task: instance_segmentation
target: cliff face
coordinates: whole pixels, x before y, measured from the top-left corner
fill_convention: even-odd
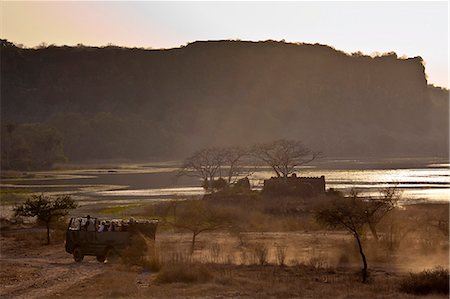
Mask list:
[[[66,153],[70,159],[111,158],[145,158],[153,156],[181,157],[191,150],[207,145],[244,144],[284,137],[302,139],[306,145],[330,155],[433,155],[446,154],[448,150],[448,136],[438,132],[448,130],[442,127],[449,115],[439,114],[441,121],[435,121],[435,116],[440,110],[437,106],[448,105],[448,100],[431,100],[431,96],[443,98],[442,94],[436,95],[428,87],[421,58],[399,59],[394,53],[374,58],[357,54],[348,55],[323,45],[228,41],[196,42],[181,48],[164,50],[127,49],[123,48],[53,47],[42,49],[19,49],[3,41],[1,51],[1,111],[2,121],[31,122],[46,122],[57,128],[63,134]]]

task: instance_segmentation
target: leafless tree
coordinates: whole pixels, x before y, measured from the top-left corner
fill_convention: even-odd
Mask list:
[[[391,211],[397,206],[399,201],[401,197],[401,193],[397,186],[393,186],[382,189],[379,197],[370,197],[366,199],[366,212],[367,223],[372,234],[375,240],[378,242],[379,238],[376,227],[379,222]],[[357,193],[352,196],[358,196]]]
[[[248,156],[249,152],[246,148],[238,146],[228,147],[223,149],[224,170],[226,171],[227,179],[227,183],[230,184],[234,183],[240,176],[244,175],[248,176],[253,172],[244,166],[249,166],[247,165],[243,165],[244,159]]]
[[[274,141],[253,146],[251,153],[257,158],[272,168],[277,177],[286,177],[295,172],[296,167],[306,164],[318,158],[321,153],[312,151],[303,145],[300,141],[284,139],[280,139]]]
[[[362,201],[355,197],[349,198],[337,198],[327,205],[323,206],[316,211],[315,216],[316,220],[321,223],[334,228],[336,227],[340,227],[345,229],[352,234],[356,241],[358,246],[363,265],[362,274],[362,281],[367,282],[367,260],[363,250],[363,246],[361,240],[361,238],[363,227],[367,222],[366,216],[364,213],[365,208]]]
[[[337,197],[325,204],[324,204],[315,211],[315,217],[317,221],[330,227],[338,227],[346,229],[356,240],[363,265],[362,274],[362,281],[366,283],[368,271],[367,260],[364,252],[361,238],[365,225],[376,227],[374,225],[380,221],[388,212],[392,210],[395,206],[392,200],[393,196],[388,194],[386,198],[373,199],[371,198],[363,198],[359,196],[357,192],[352,192],[351,197]]]
[[[246,148],[238,146],[234,146],[232,147],[218,147],[206,148],[198,151],[189,157],[185,159],[178,176],[192,176],[201,178],[204,182],[204,187],[207,189],[211,189],[215,179],[225,177],[223,182],[229,185],[234,183],[241,175],[250,175],[251,171],[243,165],[245,159],[248,155],[248,151]]]
[[[205,189],[209,189],[214,179],[219,173],[219,171],[224,162],[224,150],[216,147],[202,149],[196,152],[189,157],[185,159],[181,168],[179,172],[178,171],[178,176],[189,176],[200,177],[204,181],[204,185]]]
[[[225,227],[229,221],[228,216],[215,209],[203,201],[193,201],[180,204],[177,210],[177,218],[173,222],[169,222],[168,224],[180,229],[186,230],[192,233],[191,253],[194,253],[196,238],[201,232],[212,231]]]

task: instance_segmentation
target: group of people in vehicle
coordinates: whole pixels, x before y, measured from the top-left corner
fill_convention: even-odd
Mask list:
[[[90,216],[91,215],[87,215],[84,222],[83,220],[85,219],[80,219],[79,227],[83,230],[87,231],[108,232],[123,231],[127,231],[127,229],[128,225],[135,221],[132,218],[128,221],[120,220],[122,221],[108,221],[104,220],[95,222]]]

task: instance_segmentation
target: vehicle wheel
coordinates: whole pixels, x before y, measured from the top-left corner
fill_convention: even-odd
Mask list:
[[[84,256],[82,253],[80,248],[79,247],[75,247],[77,248],[74,248],[73,253],[73,257],[75,262],[81,262],[83,260]]]
[[[104,263],[106,259],[107,258],[103,255],[100,255],[96,256],[97,261],[101,263]]]
[[[119,257],[118,253],[113,249],[115,248],[110,248],[106,250],[105,258],[107,263],[113,263],[117,261]]]

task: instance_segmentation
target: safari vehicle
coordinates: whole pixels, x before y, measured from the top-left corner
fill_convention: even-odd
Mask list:
[[[72,254],[75,262],[81,262],[85,256],[95,256],[99,262],[110,261],[120,256],[121,251],[129,245],[132,235],[140,233],[145,237],[154,240],[158,221],[156,220],[151,221],[117,220],[101,220],[97,218],[92,218],[88,216],[86,217],[71,218],[68,227],[66,234],[65,248],[66,252]]]

